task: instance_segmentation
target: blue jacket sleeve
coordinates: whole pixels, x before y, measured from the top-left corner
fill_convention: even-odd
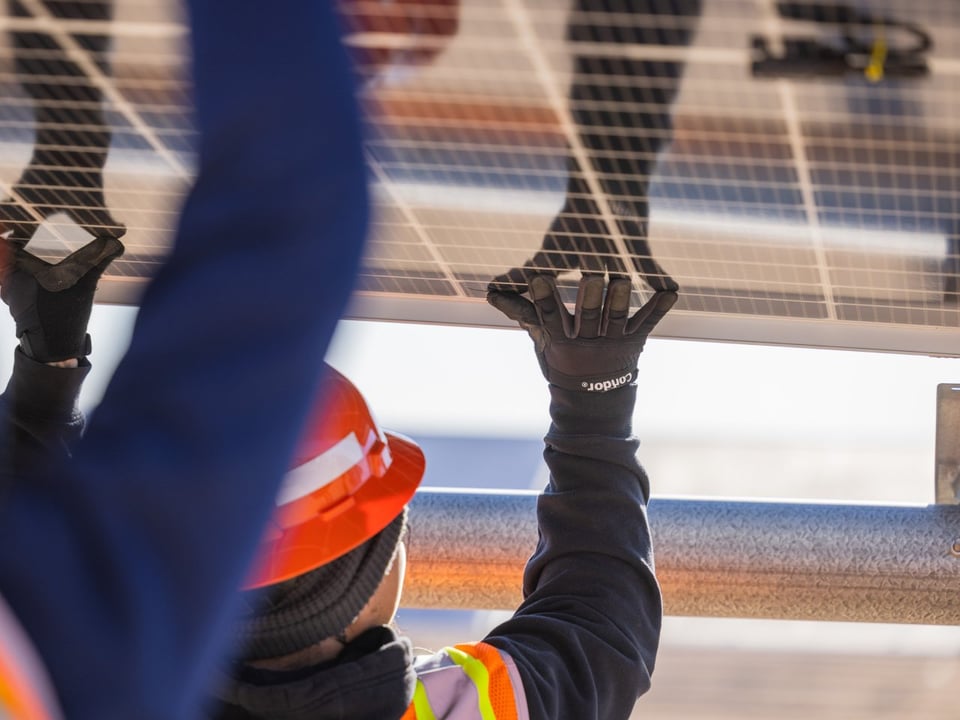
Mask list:
[[[211,0],[189,1],[199,172],[184,207],[173,251],[145,294],[130,345],[71,460],[37,476],[14,482],[0,509],[0,589],[43,656],[68,718],[108,720],[192,718],[210,669],[223,651],[234,592],[244,577],[313,396],[323,355],[349,294],[367,226],[367,193],[353,78],[330,3],[249,1],[229,5]]]
[[[631,419],[637,388],[633,385],[603,394],[580,393],[551,386],[551,424],[544,455],[552,477],[538,501],[539,543],[524,573],[524,601],[513,617],[493,630],[486,641],[512,656],[522,678],[531,720],[617,720],[629,717],[638,696],[648,689],[658,646],[663,606],[655,574],[646,508],[649,492],[647,476],[635,457],[639,443],[631,432]]]

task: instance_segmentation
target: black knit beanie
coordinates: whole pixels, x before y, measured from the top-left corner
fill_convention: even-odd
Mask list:
[[[380,585],[398,548],[406,523],[407,512],[405,508],[390,524],[368,541],[327,564],[289,580],[263,588],[243,593],[247,608],[237,620],[237,632],[242,658],[246,660],[260,660],[285,656],[337,635],[350,625]]]

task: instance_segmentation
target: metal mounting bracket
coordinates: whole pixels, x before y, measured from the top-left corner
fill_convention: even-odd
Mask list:
[[[937,395],[936,444],[935,446],[936,472],[935,500],[937,504],[960,505],[960,384],[938,384]]]

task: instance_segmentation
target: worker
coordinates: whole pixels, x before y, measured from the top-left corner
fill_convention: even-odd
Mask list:
[[[551,423],[544,456],[552,476],[538,503],[540,541],[523,574],[524,601],[512,616],[482,639],[415,658],[410,640],[400,636],[390,625],[399,603],[404,579],[406,507],[422,477],[425,459],[412,441],[378,428],[360,392],[342,375],[329,370],[325,399],[278,496],[275,519],[261,544],[261,557],[243,595],[248,610],[237,623],[238,658],[216,679],[210,717],[218,720],[447,719],[611,720],[628,717],[638,696],[650,686],[663,610],[654,569],[647,518],[648,480],[636,457],[638,442],[632,434],[638,359],[647,337],[678,297],[674,291],[661,290],[630,317],[631,282],[624,277],[583,276],[573,314],[565,308],[552,275],[533,275],[528,295],[491,289],[488,302],[529,331],[551,394]]]
[[[7,262],[0,284],[21,338],[2,408],[13,432],[3,432],[0,497],[0,717],[21,720],[190,720],[198,715],[210,675],[225,652],[229,619],[307,415],[329,338],[350,294],[367,227],[367,180],[362,154],[355,81],[330,3],[277,4],[254,0],[224,9],[222,2],[187,1],[197,141],[196,176],[184,205],[173,247],[141,299],[130,345],[81,437],[73,441],[77,380],[87,372],[85,317],[62,307],[92,302],[97,269],[115,253],[117,238],[101,237],[72,261],[45,263],[15,236],[6,236]],[[45,452],[39,461],[22,463],[24,433],[38,420],[56,425],[34,440],[41,445],[60,432],[71,438],[69,452]],[[64,337],[84,339],[65,358],[39,349],[58,347]],[[104,223],[72,218],[95,233]]]

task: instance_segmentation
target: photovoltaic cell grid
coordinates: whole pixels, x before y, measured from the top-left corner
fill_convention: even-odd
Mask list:
[[[48,216],[28,246],[38,254],[57,257],[89,240],[74,214],[97,205],[85,188],[104,187],[104,204],[115,220],[126,226],[124,257],[114,263],[103,285],[105,299],[134,300],[169,247],[179,205],[192,177],[192,134],[183,47],[186,32],[176,4],[137,2],[111,4],[97,1],[53,2],[18,0],[6,3],[0,46],[0,181],[5,196],[38,221]],[[109,232],[108,223],[84,217],[96,232]],[[109,149],[103,148],[103,132],[108,131]]]
[[[348,0],[342,7],[363,81],[361,96],[368,115],[367,153],[375,201],[374,225],[353,310],[356,316],[466,324],[508,324],[483,302],[489,279],[521,266],[558,270],[571,300],[580,269],[630,272],[638,284],[637,304],[655,287],[677,282],[682,297],[659,334],[683,337],[853,347],[960,355],[958,157],[960,153],[960,5],[932,0],[834,3],[745,0]],[[37,139],[83,150],[89,139],[89,108],[102,105],[112,135],[103,176],[107,208],[126,228],[127,253],[105,282],[103,299],[131,303],[166,251],[193,165],[182,24],[177,4],[120,0],[104,19],[104,3],[21,0],[10,5],[0,59],[0,183],[15,193]],[[75,218],[59,214],[47,219],[32,242],[53,255],[84,240]],[[53,40],[31,52],[46,71],[24,77],[17,37],[38,32]],[[53,107],[52,129],[37,127],[36,106]],[[90,194],[71,193],[67,204],[90,205]],[[98,51],[96,38],[107,35],[113,46]],[[30,84],[49,90],[39,101]]]

